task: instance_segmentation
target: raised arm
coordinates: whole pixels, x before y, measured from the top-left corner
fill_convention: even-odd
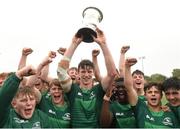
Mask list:
[[[102,77],[101,76],[99,67],[98,62],[97,56],[99,55],[100,51],[101,50],[95,49],[92,51],[92,60],[94,65],[95,71],[95,77],[100,83],[102,79]]]
[[[102,110],[101,109],[100,123],[103,128],[106,127],[110,127],[111,124],[113,120],[113,115],[111,111],[110,110],[110,99],[112,95],[112,92],[114,87],[112,85],[109,87],[108,88],[105,95],[104,95],[103,99]]]
[[[129,50],[130,46],[122,46],[120,54],[119,65],[119,69],[120,77],[124,77],[125,72],[124,68],[125,70],[125,53]]]
[[[49,83],[52,79],[53,78],[49,76],[49,65],[56,56],[56,52],[52,51],[51,50],[48,54],[47,58],[46,56],[45,59],[40,63],[40,67],[44,65],[42,64],[46,65],[42,68],[40,68],[40,76],[42,80]],[[47,64],[45,63],[48,62]]]
[[[23,48],[21,57],[19,62],[18,69],[18,70],[26,66],[26,64],[27,56],[33,52],[34,51],[30,48]]]
[[[69,69],[70,61],[76,49],[81,42],[82,41],[82,37],[79,38],[77,35],[74,35],[74,36],[71,43],[69,47],[65,52],[63,57],[58,64],[57,74],[60,81],[63,89],[65,92],[69,92],[71,88],[72,80],[68,74],[67,73],[68,67]]]
[[[102,50],[104,56],[106,68],[107,70],[107,74],[106,76],[102,78],[101,83],[103,87],[104,91],[105,90],[107,89],[112,78],[114,78],[114,77],[116,74],[116,68],[114,62],[114,61],[107,45],[105,36],[103,32],[104,31],[101,31],[98,27],[96,30],[97,34],[97,38],[95,37],[93,37],[95,42],[98,43]]]
[[[138,100],[138,96],[134,88],[133,87],[133,82],[131,72],[131,66],[135,64],[136,64],[137,61],[136,58],[129,58],[125,60],[125,73],[124,82],[128,95],[129,102],[131,106],[135,106],[136,105]]]
[[[45,66],[49,65],[49,63],[51,63],[53,58],[57,57],[56,56],[56,52],[50,51],[47,57],[45,57],[45,59],[38,65],[37,70],[37,75],[39,76],[40,75],[42,70]]]
[[[31,54],[33,51],[31,48],[23,48],[22,53],[18,66],[18,70],[26,66],[27,58],[27,56]],[[20,85],[23,85],[21,86],[26,85],[27,80],[28,79],[24,77],[23,80],[22,80]]]
[[[38,66],[37,69],[37,73],[35,75],[31,76],[27,79],[27,81],[26,85],[28,86],[32,86],[32,87],[36,85],[37,84],[38,84],[38,88],[41,92],[42,86],[43,86],[41,82],[42,81],[41,78],[42,80],[41,74],[44,72],[41,70],[52,62],[52,58],[54,58],[56,54],[54,52],[50,51],[48,56],[44,59],[43,60]]]

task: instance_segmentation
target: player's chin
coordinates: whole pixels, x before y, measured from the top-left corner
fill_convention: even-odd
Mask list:
[[[31,118],[33,114],[33,110],[26,112],[23,113],[23,118],[28,119],[30,119]]]

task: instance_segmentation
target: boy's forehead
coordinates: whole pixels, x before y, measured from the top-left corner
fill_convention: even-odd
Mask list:
[[[15,98],[19,99],[30,98],[35,98],[35,95],[31,94],[27,94],[19,93],[19,95]]]
[[[152,87],[148,87],[147,90],[147,91],[151,90],[155,90],[160,91],[157,86],[150,86]]]
[[[76,70],[74,69],[69,69],[68,72],[76,72]]]
[[[165,92],[180,92],[180,90],[175,89],[177,88],[170,87],[172,88],[168,88]]]
[[[125,86],[121,85],[116,85],[115,87],[118,89],[124,89],[125,91]]]
[[[49,89],[53,89],[57,88],[61,90],[62,90],[62,87],[58,85],[52,84],[51,88]]]
[[[133,74],[133,78],[135,76],[142,76],[143,78],[143,75],[138,73]]]
[[[90,69],[94,70],[93,69],[91,66],[87,65],[84,66],[79,68],[79,70],[92,70]]]

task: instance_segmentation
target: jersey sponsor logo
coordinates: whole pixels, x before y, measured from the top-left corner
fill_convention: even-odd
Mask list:
[[[26,120],[20,119],[16,117],[12,118],[16,121],[15,122],[20,124],[23,123],[28,123],[30,121]]]
[[[126,115],[122,112],[118,112],[114,114],[117,116],[124,116]],[[132,116],[134,116],[134,113],[131,113]]]
[[[50,108],[48,112],[52,114],[56,115],[56,112],[51,110]]]
[[[78,92],[78,96],[82,96],[82,93],[80,92]]]
[[[70,113],[65,113],[62,118],[64,119],[62,120],[70,120]]]
[[[41,128],[39,120],[38,122],[33,123],[32,129],[36,129]]]
[[[170,117],[166,117],[166,119],[165,117],[162,123],[165,125],[173,125],[172,121]]]
[[[149,116],[147,113],[146,118],[150,120],[150,121],[154,121],[154,118]]]
[[[116,116],[124,116],[124,113],[116,113]]]

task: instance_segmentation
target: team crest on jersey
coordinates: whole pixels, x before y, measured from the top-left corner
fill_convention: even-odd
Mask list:
[[[93,99],[95,96],[94,92],[92,91],[90,95],[90,99]]]
[[[170,117],[166,117],[166,119],[165,117],[162,123],[165,125],[173,125],[172,121]]]
[[[70,113],[65,113],[63,117],[62,116],[63,120],[70,120]]]
[[[41,128],[40,123],[39,121],[34,123],[33,124],[32,128],[34,129],[38,129]]]

